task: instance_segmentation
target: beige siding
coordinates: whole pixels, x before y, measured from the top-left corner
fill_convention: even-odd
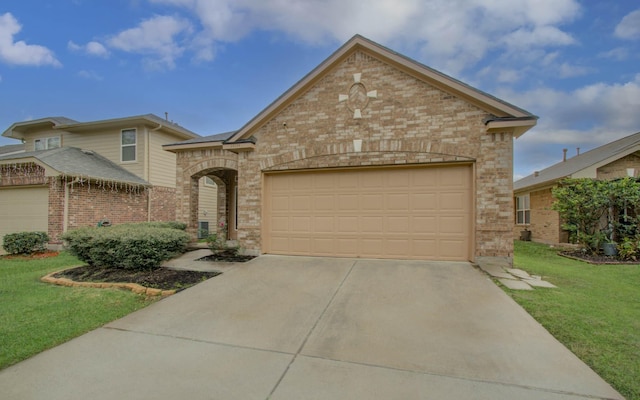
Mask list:
[[[26,135],[25,146],[25,152],[35,151],[35,140],[40,139],[52,137],[61,137],[61,146],[65,146],[64,141],[66,132],[58,130],[48,129],[50,130],[45,130],[28,134]]]
[[[209,223],[209,232],[211,233],[215,232],[217,209],[217,187],[214,183],[212,186],[205,183],[206,177],[202,177],[199,182],[199,191],[198,214],[198,221],[200,222],[205,221]]]
[[[175,153],[170,152],[163,150],[162,145],[170,143],[174,143],[179,140],[169,134],[153,131],[149,131],[149,142],[150,146],[149,153],[149,182],[155,185],[167,187],[175,188],[176,184],[176,157]]]

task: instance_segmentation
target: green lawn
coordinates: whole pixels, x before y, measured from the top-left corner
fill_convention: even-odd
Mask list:
[[[536,243],[515,241],[514,267],[523,269],[531,274],[540,275],[546,280],[556,285],[557,289],[536,289],[532,291],[521,291],[505,290],[512,297],[561,342],[629,400],[640,399],[640,265],[592,265],[558,256],[557,249]]]
[[[40,282],[40,278],[50,272],[81,264],[77,259],[63,251],[58,257],[35,260],[13,260],[0,258],[0,369],[16,363],[42,351],[62,343],[149,304],[156,300],[122,290],[61,287]]]

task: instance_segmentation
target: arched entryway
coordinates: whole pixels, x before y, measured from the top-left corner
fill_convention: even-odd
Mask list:
[[[237,171],[232,169],[217,167],[219,168],[206,169],[198,172],[190,177],[191,183],[190,197],[192,197],[190,213],[189,230],[195,229],[199,237],[203,236],[202,230],[205,226],[202,222],[207,221],[206,227],[210,234],[217,233],[219,237],[229,240],[237,240]],[[202,184],[207,185],[207,181],[215,183],[216,194],[215,209],[211,210],[203,207],[205,203],[203,197],[212,186],[204,190],[201,186]]]

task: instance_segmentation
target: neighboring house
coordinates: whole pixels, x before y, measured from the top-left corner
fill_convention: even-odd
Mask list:
[[[178,125],[151,114],[139,116],[88,122],[79,122],[63,117],[55,117],[15,123],[4,132],[3,136],[20,140],[25,144],[5,146],[0,154],[0,240],[7,233],[25,231],[47,231],[53,244],[60,243],[60,235],[67,230],[84,226],[95,226],[106,219],[113,224],[127,222],[176,220],[176,156],[162,149],[162,145],[180,140],[193,139],[198,135]],[[205,190],[202,197],[211,197]]]
[[[513,227],[512,175],[513,138],[518,137],[536,124],[537,117],[532,114],[359,36],[355,36],[316,68],[236,132],[173,143],[163,147],[177,155],[177,219],[188,223],[194,235],[198,225],[198,183],[203,176],[211,176],[218,186],[218,220],[227,223],[227,235],[248,253],[381,258],[449,260],[475,260],[485,257],[513,257]]]
[[[525,229],[530,230],[531,240],[547,243],[565,243],[569,241],[568,233],[561,228],[562,223],[557,212],[552,210],[553,199],[552,190],[563,178],[575,178],[615,179],[627,176],[639,177],[640,173],[640,132],[567,159],[565,154],[562,161],[552,166],[514,182],[515,223],[514,230],[514,238],[519,238]]]

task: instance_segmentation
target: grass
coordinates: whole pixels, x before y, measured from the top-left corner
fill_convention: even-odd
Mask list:
[[[71,339],[148,305],[156,300],[121,290],[61,287],[43,283],[39,279],[46,274],[69,267],[83,264],[78,260],[64,251],[56,257],[29,260],[0,258],[0,370]]]
[[[629,400],[640,400],[640,265],[594,265],[558,256],[556,249],[538,243],[515,241],[514,266],[536,275],[556,285],[557,289],[536,289],[532,291],[515,291],[504,288],[506,292],[524,308],[554,336]]]

